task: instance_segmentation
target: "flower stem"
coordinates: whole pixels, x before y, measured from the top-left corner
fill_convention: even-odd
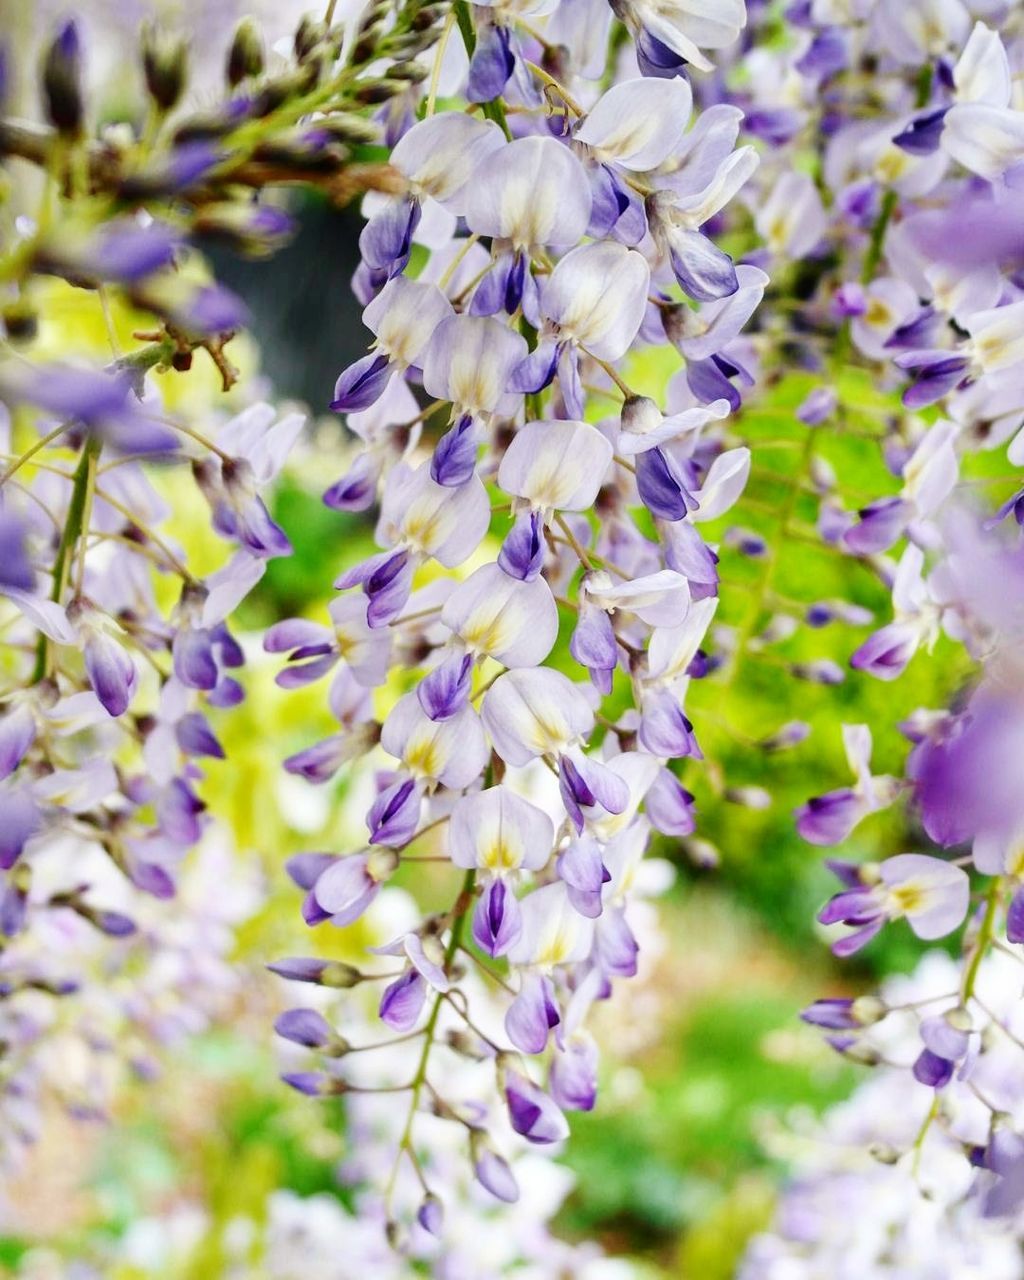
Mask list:
[[[403,1153],[410,1150],[413,1127],[421,1093],[426,1080],[427,1069],[444,995],[439,991],[435,996],[431,1012],[424,1030],[424,1041],[416,1071],[411,1086],[411,1097],[409,1111],[404,1129],[398,1145],[386,1195],[386,1202],[390,1205]],[[466,871],[461,890],[453,908],[453,917],[450,935],[444,957],[444,969],[447,974],[459,948],[466,921],[474,896],[476,877],[476,869]]]
[[[95,479],[95,465],[101,449],[101,439],[91,434],[86,441],[72,480],[72,492],[65,523],[55,558],[50,599],[59,604],[67,582],[69,565],[77,543],[82,533],[85,514],[91,503],[91,489]],[[47,674],[49,661],[49,648],[47,636],[40,634],[32,683],[38,682]]]
[[[884,239],[887,229],[898,203],[898,196],[895,190],[890,189],[884,195],[879,213],[871,229],[869,243],[862,268],[861,283],[866,285],[872,281],[881,259]]]
[[[960,1002],[964,1004],[972,997],[981,962],[987,952],[993,937],[995,919],[1000,899],[1000,880],[994,877],[988,889],[986,908],[977,937],[974,942],[970,960],[964,978]]]

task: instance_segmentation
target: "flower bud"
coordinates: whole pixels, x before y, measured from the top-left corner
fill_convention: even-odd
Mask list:
[[[322,135],[327,135],[336,142],[355,144],[365,143],[370,144],[379,142],[380,128],[377,123],[351,113],[339,112],[328,117],[312,120],[307,127],[309,131]]]
[[[495,1151],[486,1133],[479,1129],[473,1129],[470,1138],[470,1152],[476,1178],[479,1183],[497,1198],[507,1203],[513,1203],[519,1198],[519,1189],[513,1172],[507,1161]]]
[[[429,69],[421,63],[410,61],[392,64],[386,71],[387,76],[394,80],[405,81],[412,83],[419,83],[426,79],[429,73]]]
[[[331,989],[350,989],[363,981],[363,976],[357,968],[343,962],[327,960],[317,957],[308,958],[289,958],[269,964],[268,969],[277,975],[291,981],[305,982]]]
[[[483,1061],[492,1055],[483,1042],[477,1037],[461,1029],[452,1028],[446,1033],[445,1042],[455,1053],[474,1061]]]
[[[261,84],[260,89],[253,99],[250,109],[252,115],[257,118],[262,118],[274,111],[285,102],[306,92],[312,87],[316,77],[316,68],[311,64],[308,67],[266,80]]]
[[[168,33],[154,23],[146,23],[142,33],[142,61],[147,90],[155,103],[164,113],[170,110],[179,102],[185,86],[187,74],[187,48],[184,40]]]
[[[767,544],[763,536],[745,526],[732,526],[726,532],[723,539],[724,544],[735,549],[743,556],[756,559],[764,556],[768,549]]]
[[[36,312],[22,297],[5,307],[0,315],[5,335],[11,342],[30,342],[36,337],[38,330],[38,318]]]
[[[716,846],[709,841],[698,837],[686,841],[684,847],[687,854],[693,864],[701,869],[709,870],[717,868],[721,861],[721,855]]]
[[[798,628],[798,621],[790,615],[780,613],[772,616],[759,634],[755,639],[759,646],[768,646],[785,642],[793,636]]]
[[[796,678],[823,685],[836,685],[844,682],[846,676],[844,670],[834,661],[827,659],[821,659],[806,663],[795,663],[790,668],[791,674]]]
[[[444,1219],[444,1204],[433,1192],[428,1192],[419,1206],[417,1213],[417,1220],[422,1228],[435,1237],[440,1237],[442,1232]]]
[[[843,1046],[840,1050],[847,1059],[865,1066],[877,1066],[881,1060],[879,1052],[869,1045],[863,1044],[857,1041]]]
[[[408,87],[405,83],[390,79],[383,79],[363,85],[357,86],[354,92],[354,97],[361,103],[369,105],[384,103],[400,94],[405,92]]]
[[[415,13],[412,19],[413,30],[424,31],[440,22],[446,11],[446,6],[442,4],[435,4],[422,7]]]
[[[263,44],[259,28],[253,18],[245,17],[237,26],[229,52],[226,67],[226,74],[229,85],[234,88],[245,79],[259,76],[264,68],[264,57]]]
[[[791,721],[784,724],[773,734],[761,741],[760,745],[763,750],[773,752],[793,748],[807,739],[811,731],[810,725],[802,721]]]
[[[270,204],[235,201],[219,201],[203,206],[197,213],[193,227],[194,233],[225,243],[236,251],[255,257],[267,256],[288,238],[294,225],[292,220],[285,212]]]
[[[837,479],[835,471],[831,464],[816,454],[811,461],[809,469],[811,482],[819,493],[828,493],[834,491],[837,485]]]
[[[364,35],[373,28],[379,27],[385,23],[390,15],[391,9],[390,0],[378,0],[378,2],[370,5],[363,14],[359,27],[359,35]]]
[[[81,88],[81,49],[77,26],[73,20],[69,20],[61,28],[47,50],[43,63],[42,80],[43,95],[47,116],[61,134],[70,137],[77,136],[81,132],[84,110]]]
[[[944,1019],[955,1031],[967,1033],[973,1030],[973,1020],[968,1010],[961,1005],[948,1010],[942,1015]]]
[[[360,983],[363,979],[363,975],[354,966],[338,961],[332,961],[325,964],[319,984],[331,989],[349,989]]]
[[[664,330],[670,343],[678,348],[683,341],[700,336],[706,327],[694,310],[682,303],[661,309],[661,317]]]
[[[625,398],[621,412],[621,430],[632,435],[642,436],[652,431],[661,424],[663,416],[655,401],[645,396],[634,395]]]
[[[293,44],[295,56],[300,62],[306,60],[326,37],[327,29],[321,21],[314,19],[309,15],[305,15],[300,21],[295,33]]]
[[[773,803],[770,791],[758,786],[740,786],[738,787],[728,787],[724,794],[726,800],[737,805],[755,810],[764,810],[770,808]]]
[[[851,1007],[851,1014],[854,1020],[861,1026],[867,1026],[875,1023],[886,1017],[889,1011],[884,1001],[875,996],[869,995],[856,998]]]
[[[399,854],[392,849],[379,847],[371,850],[368,856],[366,868],[367,873],[371,878],[379,883],[389,879],[397,870],[400,860]]]
[[[318,1072],[294,1072],[281,1075],[282,1081],[297,1091],[311,1097],[319,1097],[340,1096],[350,1091],[351,1087],[344,1080]]]

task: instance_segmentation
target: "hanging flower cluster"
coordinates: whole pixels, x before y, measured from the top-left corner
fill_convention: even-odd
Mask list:
[[[955,660],[971,679],[952,712],[921,707],[899,726],[911,746],[903,779],[872,774],[870,727],[846,724],[842,733],[855,783],[811,798],[795,815],[799,832],[812,844],[831,846],[846,840],[864,818],[903,799],[921,828],[913,849],[877,862],[831,861],[840,889],[819,914],[840,957],[859,951],[892,920],[904,919],[921,940],[945,938],[962,927],[960,971],[948,1006],[922,1019],[912,1069],[919,1095],[936,1090],[929,1117],[959,1143],[972,1166],[1007,1178],[990,1203],[1017,1208],[1005,1148],[1021,1142],[1019,1109],[998,1099],[983,1084],[1001,1039],[976,983],[989,952],[1024,942],[1024,897],[1018,892],[1024,788],[1019,758],[1024,682],[1019,660],[1022,556],[1018,532],[1000,525],[1009,516],[1022,523],[1019,483],[1009,478],[1024,458],[1020,433],[1024,418],[1019,178],[1024,157],[1024,119],[1014,75],[1024,47],[1019,5],[932,0],[844,5],[814,0],[787,8],[784,33],[767,5],[752,16],[741,64],[728,76],[762,156],[750,206],[765,247],[758,256],[777,284],[759,312],[767,350],[776,343],[820,382],[796,415],[808,427],[804,474],[818,497],[817,537],[835,553],[857,563],[891,592],[893,617],[849,654],[852,671],[877,681],[898,681],[918,651],[965,649]],[[846,497],[844,479],[817,465],[817,442],[872,414],[850,397],[856,365],[900,398],[904,412],[884,413],[877,445],[892,480],[885,492]],[[817,1002],[804,1016],[829,1030],[833,1047],[858,1061],[882,1061],[871,1047],[874,1024],[889,1016],[886,1002],[844,999]],[[988,1128],[967,1142],[959,1135],[953,1078],[963,1079],[988,1111]],[[892,1159],[916,1171],[928,1156],[893,1128]],[[851,600],[805,615],[812,626],[837,617],[862,625]],[[916,1085],[904,1077],[908,1102]]]
[[[224,754],[211,717],[242,700],[243,650],[228,625],[229,614],[260,580],[269,560],[291,552],[263,499],[303,427],[304,417],[260,403],[239,383],[232,416],[222,410],[200,424],[167,404],[157,373],[186,373],[195,360],[211,360],[227,392],[240,380],[226,349],[247,315],[240,300],[208,276],[196,249],[213,239],[259,257],[287,238],[292,221],[274,205],[251,199],[268,182],[297,179],[325,188],[345,177],[357,192],[382,174],[370,162],[351,176],[351,147],[376,135],[364,107],[403,93],[420,72],[408,59],[438,36],[438,12],[415,5],[389,12],[389,24],[342,54],[342,29],[304,20],[289,56],[266,66],[260,33],[245,20],[224,52],[226,97],[200,114],[180,111],[187,87],[187,42],[150,26],[144,30],[137,74],[145,89],[137,129],[123,123],[92,133],[82,43],[73,20],[47,38],[40,83],[44,123],[0,119],[0,156],[42,169],[42,199],[35,220],[5,207],[0,272],[3,336],[0,358],[0,823],[0,1019],[3,1043],[0,1108],[15,1117],[3,1140],[32,1135],[32,1104],[48,1082],[78,1115],[103,1111],[107,1070],[89,1067],[78,1082],[60,1051],[59,1026],[77,1026],[87,1045],[105,1041],[141,1065],[150,1049],[125,1028],[161,1020],[147,1012],[146,983],[168,983],[167,1020],[177,982],[209,994],[194,1001],[196,1019],[216,994],[222,938],[210,903],[173,903],[183,862],[208,828],[203,772]],[[107,365],[41,358],[69,285],[82,292],[110,337]],[[220,564],[194,570],[179,542],[184,526],[166,492],[185,475],[224,549]],[[163,955],[151,970],[143,960],[149,948]]]
[[[323,496],[332,509],[376,512],[377,554],[341,573],[327,623],[296,617],[269,629],[264,648],[287,657],[277,681],[287,689],[332,675],[328,696],[339,730],[288,759],[285,768],[317,784],[379,746],[362,850],[302,854],[289,863],[310,927],[351,925],[394,876],[442,874],[447,898],[360,966],[298,957],[271,966],[285,978],[332,988],[376,984],[382,1037],[354,1051],[319,1014],[297,1007],[278,1021],[278,1034],[316,1051],[308,1069],[285,1077],[311,1096],[385,1094],[388,1116],[400,1115],[384,1197],[390,1232],[399,1240],[407,1224],[393,1191],[410,1166],[419,1177],[418,1225],[441,1235],[445,1185],[423,1158],[426,1131],[438,1118],[458,1134],[466,1166],[493,1197],[514,1202],[522,1191],[510,1161],[510,1132],[544,1147],[568,1136],[566,1113],[595,1106],[599,1052],[585,1025],[590,1007],[636,973],[639,941],[631,924],[630,898],[652,829],[677,836],[694,830],[692,798],[670,766],[702,754],[685,706],[688,685],[709,669],[702,645],[717,604],[716,556],[698,529],[733,505],[747,481],[749,450],[728,445],[729,385],[715,360],[749,319],[768,279],[757,267],[737,265],[710,235],[712,222],[757,167],[752,147],[736,147],[736,116],[694,112],[685,64],[711,68],[703,52],[734,40],[746,17],[740,3],[616,6],[616,16],[632,36],[610,87],[600,86],[611,13],[603,4],[452,8],[423,94],[400,120],[388,118],[394,193],[369,199],[354,285],[372,341],[369,353],[340,373],[331,404],[361,441],[350,468]],[[692,384],[668,413],[627,381],[629,353],[664,340],[671,326],[690,361]],[[487,1064],[491,1097],[466,1096],[450,1051]]]
[[[405,1118],[390,1095],[366,1093],[350,1098],[345,1158],[336,1172],[344,1195],[306,1195],[260,1186],[258,1198],[245,1194],[230,1208],[230,1228],[225,1230],[223,1209],[205,1203],[188,1177],[143,1216],[118,1231],[76,1246],[70,1258],[44,1243],[26,1252],[10,1270],[20,1280],[95,1280],[125,1271],[142,1280],[159,1280],[171,1271],[186,1275],[206,1265],[212,1241],[218,1244],[218,1274],[226,1280],[245,1280],[256,1268],[270,1280],[353,1280],[368,1273],[393,1280],[408,1276],[411,1263],[388,1244],[381,1190],[394,1158],[395,1143]],[[221,952],[233,939],[226,913],[239,917],[260,903],[228,852],[203,845],[198,864],[186,872],[181,889],[190,915],[172,938],[150,933],[146,938],[165,977],[174,971],[171,961],[188,952],[174,991],[153,973],[134,991],[115,978],[104,1001],[98,984],[91,985],[87,1021],[94,1037],[93,1059],[82,1060],[72,1034],[49,1035],[45,1062],[50,1075],[67,1091],[106,1066],[111,1041],[135,1034],[131,1021],[111,1017],[119,1001],[158,1024],[153,1030],[165,1044],[181,1026],[196,1031],[204,1015],[228,998],[258,1025],[266,1010],[266,978],[225,962]],[[524,1195],[514,1206],[494,1198],[473,1180],[457,1130],[440,1119],[428,1120],[418,1146],[430,1176],[446,1187],[448,1208],[443,1241],[413,1221],[408,1252],[436,1275],[594,1276],[605,1261],[596,1244],[568,1244],[550,1232],[549,1224],[573,1186],[573,1175],[519,1138],[513,1160]],[[377,1012],[374,1001],[324,989],[320,1012],[305,1010],[307,1039],[319,1018],[329,1017],[353,1044],[376,1035]],[[399,929],[411,919],[412,902],[404,892],[387,886],[374,905],[370,924],[375,932]],[[459,1074],[459,1087],[486,1097],[486,1066],[447,1049],[445,1069]],[[387,1055],[364,1055],[359,1078],[369,1084],[400,1070],[406,1045],[398,1041]],[[414,1211],[422,1192],[411,1169],[403,1170],[395,1194]],[[282,1064],[299,1067],[305,1050],[282,1039]],[[479,984],[472,993],[478,1009],[494,1002]],[[200,1109],[216,1106],[215,1095],[200,1100]],[[27,1097],[17,1119],[29,1116]],[[124,957],[137,965],[138,953]]]
[[[1014,1130],[1021,1113],[1022,1040],[1019,964],[1011,955],[989,954],[979,967],[972,1025],[967,1028],[957,1003],[958,966],[947,956],[935,951],[924,958],[912,976],[888,978],[879,997],[865,997],[847,1008],[847,1022],[860,1027],[859,1060],[875,1064],[871,1078],[817,1123],[764,1135],[771,1153],[792,1163],[795,1175],[783,1197],[770,1231],[753,1239],[739,1273],[742,1280],[789,1280],[817,1275],[891,1277],[912,1276],[981,1274],[1011,1280],[1020,1274],[1020,1139]],[[922,1040],[932,1045],[934,1056],[957,1061],[938,1106],[927,1089],[908,1088],[908,1076],[922,1057]]]
[[[232,958],[235,926],[255,910],[261,885],[217,838],[206,840],[180,874],[173,917],[159,899],[138,896],[98,847],[64,835],[31,849],[34,876],[52,901],[67,884],[88,883],[90,897],[131,911],[133,931],[113,942],[90,919],[55,906],[33,912],[30,926],[9,943],[0,962],[0,1036],[4,1045],[4,1088],[0,1100],[0,1163],[8,1174],[17,1169],[40,1134],[54,1101],[75,1120],[108,1121],[127,1080],[156,1080],[162,1073],[161,1056],[226,1014],[239,997],[243,978]]]

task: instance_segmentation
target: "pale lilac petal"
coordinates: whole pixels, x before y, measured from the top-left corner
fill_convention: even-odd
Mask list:
[[[453,591],[442,610],[441,619],[463,642],[469,654],[490,656],[509,668],[538,666],[550,653],[558,633],[558,612],[550,587],[541,576],[525,582],[511,577],[496,563],[480,567]]]
[[[692,108],[692,93],[686,79],[658,80],[642,78],[616,84],[601,96],[575,131],[575,138],[595,150],[601,159],[613,161],[628,169],[640,172],[656,168],[667,158],[685,130]]]
[[[468,869],[477,868],[499,875],[521,869],[540,870],[549,861],[554,841],[554,827],[549,816],[502,784],[458,800],[453,808],[449,824],[449,852],[454,865]]]
[[[614,361],[623,356],[635,338],[646,310],[651,271],[641,253],[616,243],[607,241],[578,246],[561,259],[543,286],[541,293],[541,309],[546,318],[556,327],[559,341],[575,342],[600,359]]]
[[[405,133],[391,152],[389,163],[407,178],[414,194],[432,197],[456,214],[464,211],[465,189],[480,162],[489,154],[504,147],[504,138],[499,127],[493,122],[459,112],[447,111],[420,121]]]
[[[473,232],[512,242],[513,247],[524,250],[540,246],[576,244],[585,231],[590,217],[591,197],[584,167],[568,147],[549,137],[526,137],[515,140],[484,158],[476,168],[464,199],[465,220]]]
[[[581,421],[530,421],[518,431],[503,456],[498,473],[498,483],[506,493],[523,498],[537,510],[585,511],[593,505],[612,458],[612,446],[597,429]]]
[[[10,587],[5,587],[3,593],[33,626],[50,640],[63,645],[74,645],[78,642],[75,630],[69,621],[63,607],[56,603]]]
[[[593,713],[586,698],[580,689],[559,672],[545,668],[510,671],[500,677],[484,696],[481,713],[484,726],[495,749],[507,763],[516,766],[524,765],[537,756],[561,754],[574,742],[588,734],[593,726]]]

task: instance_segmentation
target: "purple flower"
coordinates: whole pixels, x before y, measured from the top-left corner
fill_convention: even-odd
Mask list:
[[[443,1232],[444,1218],[444,1206],[440,1199],[432,1193],[426,1194],[417,1211],[417,1221],[422,1228],[437,1238],[441,1238]]]
[[[476,1180],[487,1190],[498,1199],[508,1203],[515,1203],[519,1197],[519,1189],[516,1179],[508,1162],[491,1147],[485,1134],[480,1130],[473,1130],[471,1137],[471,1150]]]
[[[853,1014],[854,998],[836,998],[818,1000],[801,1011],[800,1018],[811,1025],[834,1030],[848,1030],[857,1029],[860,1025]]]
[[[408,842],[415,834],[419,821],[421,796],[412,778],[401,778],[380,793],[372,804],[367,816],[370,844],[402,845]]]
[[[921,637],[920,628],[912,624],[894,623],[878,630],[854,652],[850,659],[850,664],[854,669],[863,671],[881,680],[889,681],[897,679],[903,672],[920,645]]]
[[[517,898],[504,880],[497,878],[486,885],[474,910],[472,925],[473,937],[478,946],[490,956],[495,957],[505,954],[519,938],[522,932],[522,917]]]
[[[507,1010],[505,1020],[505,1029],[512,1043],[524,1053],[539,1054],[546,1048],[550,1031],[559,1025],[561,1017],[550,979],[536,974],[524,975],[521,989]]]
[[[532,1144],[545,1145],[561,1141],[568,1136],[568,1125],[562,1112],[549,1096],[518,1072],[509,1070],[506,1075],[504,1092],[512,1127]]]
[[[935,1089],[941,1089],[952,1079],[954,1068],[954,1063],[934,1053],[926,1047],[920,1054],[913,1064],[912,1070],[914,1077],[921,1083]]]
[[[500,25],[486,25],[480,33],[470,63],[466,94],[469,102],[487,102],[499,97],[513,73],[516,59],[512,49],[512,35],[508,28]]]
[[[864,946],[888,920],[905,917],[917,936],[929,940],[945,936],[959,925],[966,915],[969,898],[969,879],[959,867],[925,855],[905,854],[887,859],[879,866],[877,879],[840,892],[820,912],[818,918],[822,924],[844,923],[854,927],[855,931],[832,946],[837,955],[848,955]]]
[[[111,280],[126,284],[133,284],[156,272],[172,265],[183,240],[182,234],[165,223],[154,220],[145,225],[130,218],[122,218],[105,224],[89,235],[78,238],[71,236],[44,242],[37,254],[37,264],[40,268],[74,280]]]
[[[20,519],[4,510],[0,510],[0,591],[12,588],[19,591],[32,592],[35,585],[35,575],[28,556],[26,545],[27,528]]]
[[[826,846],[842,843],[866,813],[864,802],[851,788],[842,788],[819,797],[814,797],[795,812],[797,829],[802,838],[813,844]]]
[[[549,1087],[554,1101],[564,1110],[589,1111],[594,1108],[597,1096],[597,1082],[598,1052],[596,1044],[588,1037],[578,1036],[570,1039],[564,1050],[555,1054],[552,1060],[549,1081]]]
[[[410,968],[400,977],[387,986],[382,995],[379,1007],[379,1017],[396,1032],[405,1032],[411,1030],[418,1020],[426,999],[427,984],[421,974],[415,968]]]
[[[497,563],[507,575],[523,581],[530,581],[537,577],[543,565],[545,550],[540,512],[534,511],[521,514],[507,535],[498,556]]]
[[[283,1038],[303,1046],[313,1048],[325,1048],[334,1038],[334,1033],[322,1015],[313,1009],[298,1008],[287,1011],[278,1016],[274,1024],[275,1031]]]
[[[3,809],[3,821],[0,825],[0,870],[6,871],[13,867],[21,856],[28,841],[41,830],[43,823],[43,813],[29,788],[24,786],[9,786],[0,792],[0,803]]]
[[[351,855],[338,859],[325,869],[312,887],[312,894],[318,907],[329,916],[333,924],[340,927],[351,923],[360,917],[377,895],[381,881],[391,874],[397,865],[397,856],[389,851],[382,851],[380,857],[375,853]]]
[[[101,435],[107,444],[124,452],[164,453],[176,451],[180,440],[172,431],[147,416],[134,391],[132,378],[128,373],[82,369],[67,365],[37,366],[9,361],[0,367],[0,395],[12,403],[29,402],[58,418],[81,423]]]

